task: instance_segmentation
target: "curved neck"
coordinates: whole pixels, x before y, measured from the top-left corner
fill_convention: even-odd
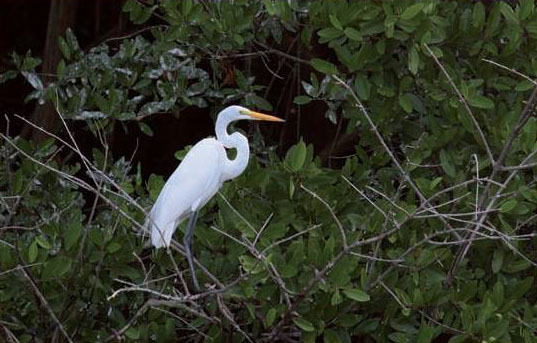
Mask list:
[[[247,166],[249,158],[249,146],[247,138],[238,132],[235,132],[230,135],[227,131],[227,126],[234,120],[226,115],[219,115],[215,127],[217,139],[219,141],[223,144],[225,148],[235,148],[237,153],[235,159],[231,160],[226,158],[225,167],[223,177],[223,182],[234,178],[240,175],[244,171]]]

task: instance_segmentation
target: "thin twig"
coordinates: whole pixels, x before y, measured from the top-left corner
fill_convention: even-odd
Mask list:
[[[56,323],[57,327],[68,342],[73,343],[73,342],[61,323],[56,316],[53,311],[48,302],[39,289],[27,273],[23,267],[19,269],[24,277],[27,279],[37,297],[39,298],[43,306],[47,311],[51,317],[54,322]]]
[[[314,192],[310,190],[302,184],[300,184],[300,187],[316,199],[320,201],[329,211],[337,226],[340,232],[343,246],[344,250],[348,247],[347,242],[345,231],[342,225],[331,206],[322,198]]]
[[[536,81],[532,79],[528,76],[513,69],[503,65],[497,62],[487,59],[483,58],[482,61],[484,61],[494,65],[510,72],[523,78],[537,86],[537,81]]]
[[[481,128],[469,106],[466,100],[444,67],[440,62],[436,56],[431,50],[428,45],[424,43],[424,46],[441,70],[454,90],[459,100],[463,105],[479,135],[485,148],[487,154],[492,165],[494,165],[495,161],[491,150],[484,134]]]

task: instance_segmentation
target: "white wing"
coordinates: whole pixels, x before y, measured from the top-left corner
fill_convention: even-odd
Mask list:
[[[225,160],[227,156],[224,148],[220,142],[213,138],[207,138],[197,143],[188,153],[184,159],[165,184],[157,200],[150,213],[148,225],[151,229],[151,236],[152,244],[157,248],[169,246],[173,234],[179,224],[194,211],[199,209],[209,201],[222,185],[222,176]]]

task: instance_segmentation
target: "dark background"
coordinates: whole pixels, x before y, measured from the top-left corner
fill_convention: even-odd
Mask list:
[[[144,28],[128,22],[128,16],[121,11],[123,1],[83,0],[2,0],[0,4],[0,73],[13,68],[10,56],[13,50],[22,55],[29,51],[34,56],[40,57],[43,62],[39,70],[44,83],[53,81],[57,65],[61,58],[56,37],[64,34],[68,26],[73,30],[82,49],[86,51],[108,39],[125,36]],[[341,156],[354,152],[354,145],[359,137],[344,135],[345,120],[341,118],[336,126],[324,117],[326,109],[322,102],[313,102],[298,109],[293,100],[300,91],[300,80],[308,80],[311,70],[308,65],[300,64],[300,73],[293,73],[297,65],[285,60],[279,72],[284,78],[276,78],[271,84],[272,74],[266,69],[277,70],[282,58],[271,55],[266,67],[258,58],[228,60],[230,70],[243,69],[248,62],[257,84],[272,85],[268,92],[267,100],[274,106],[274,114],[288,120],[284,125],[261,124],[260,128],[267,145],[276,145],[278,153],[283,156],[289,147],[302,138],[313,145],[325,166],[337,167],[339,159],[333,159],[328,156]],[[188,108],[177,117],[167,113],[155,114],[143,121],[152,128],[155,134],[152,138],[141,133],[136,124],[117,125],[108,142],[115,158],[122,156],[142,163],[144,176],[154,173],[168,176],[178,164],[173,156],[176,151],[207,136],[214,135],[214,120],[210,117],[211,109]],[[2,132],[6,132],[9,117],[9,134],[13,136],[20,134],[25,138],[39,141],[47,138],[11,115],[16,113],[53,132],[62,132],[57,115],[51,105],[39,105],[34,101],[24,103],[24,98],[33,89],[21,76],[0,85],[0,105]],[[69,122],[77,141],[87,155],[98,142],[84,127],[83,123]],[[288,33],[277,48],[308,60],[310,53],[302,47],[298,50],[293,42],[296,37]],[[241,123],[237,125],[251,136],[257,124]],[[144,25],[150,26],[160,22],[158,18],[154,17]],[[323,49],[316,49],[315,56],[323,56]],[[114,43],[119,45],[120,39],[110,43],[113,49]]]

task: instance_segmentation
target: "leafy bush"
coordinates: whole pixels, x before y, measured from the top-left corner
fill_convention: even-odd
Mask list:
[[[128,0],[123,7],[136,25],[156,17],[156,24],[114,46],[108,41],[84,54],[69,31],[59,45],[65,60],[58,66],[58,81],[44,86],[34,70],[39,63],[34,57],[13,55],[17,70],[3,74],[4,81],[21,73],[36,90],[26,98],[53,102],[63,119],[84,120],[96,135],[122,121],[136,121],[144,133],[153,134],[142,119],[160,111],[179,113],[187,106],[219,108],[233,101],[271,111],[271,104],[258,93],[271,85],[259,85],[249,72],[236,70],[236,87],[228,86],[228,73],[219,61],[232,57],[274,55],[303,68],[302,92],[293,101],[305,111],[325,105],[327,118],[343,127],[343,135],[357,134],[352,155],[345,158],[341,170],[324,168],[311,146],[300,140],[281,159],[256,136],[253,151],[269,151],[263,159],[253,159],[243,176],[227,184],[203,210],[195,234],[199,276],[207,291],[192,295],[181,244],[175,244],[171,252],[145,250],[142,226],[145,211],[156,198],[164,179],[153,175],[145,185],[128,160],[114,160],[105,145],[76,165],[61,163],[57,154],[60,148],[82,155],[75,142],[54,139],[38,144],[3,135],[1,187],[4,191],[1,260],[2,325],[7,339],[29,341],[33,338],[81,341],[185,341],[193,339],[219,341],[300,341],[428,342],[532,342],[537,328],[537,308],[535,304],[536,242],[532,227],[536,219],[535,162],[537,126],[534,116],[537,63],[537,11],[533,1],[505,2],[292,2],[174,2],[144,3]],[[295,36],[309,59],[282,49],[287,36]]]

